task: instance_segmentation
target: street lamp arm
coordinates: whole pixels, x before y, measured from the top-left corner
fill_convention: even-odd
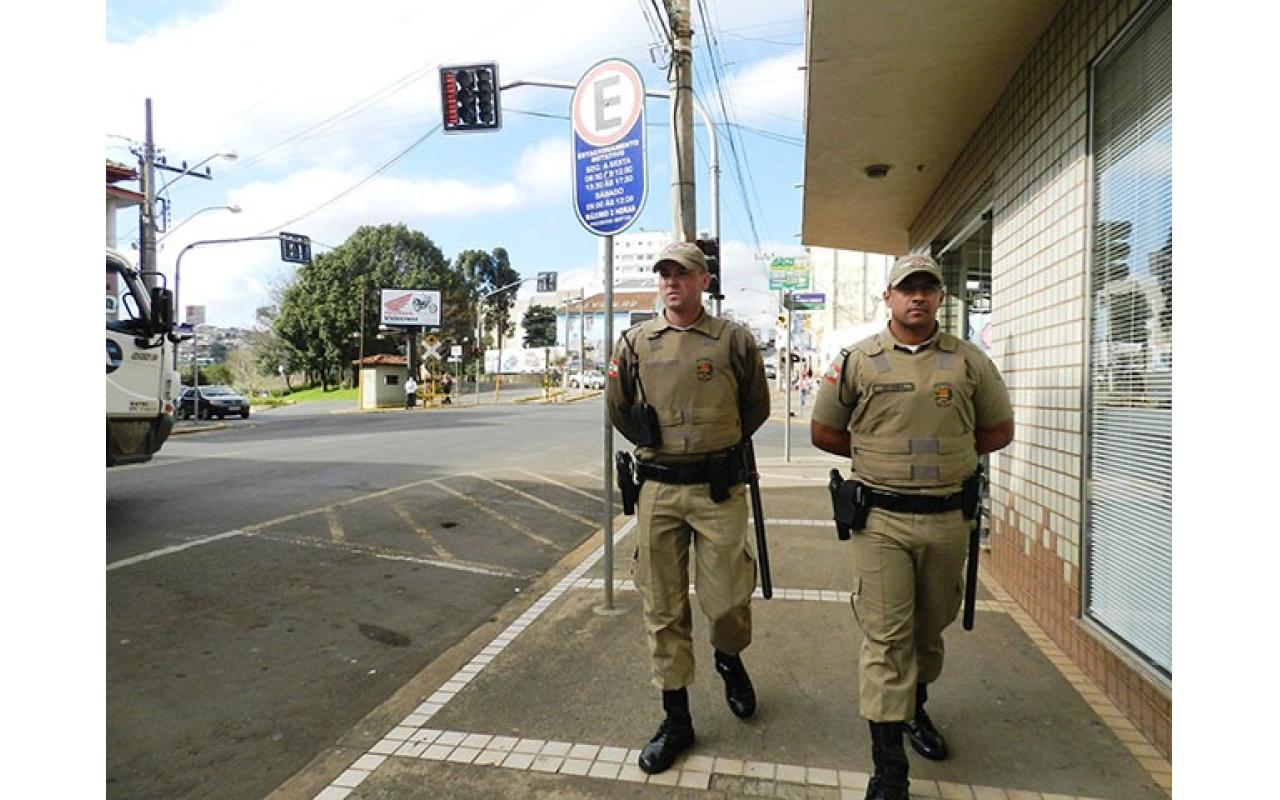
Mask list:
[[[232,204],[233,205],[213,206],[209,206],[199,210],[180,222],[155,241],[157,245],[161,243],[180,228],[200,214],[207,211],[218,210],[227,210],[234,214],[242,213],[241,206]]]

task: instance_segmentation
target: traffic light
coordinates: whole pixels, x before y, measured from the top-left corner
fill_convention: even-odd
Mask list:
[[[551,293],[556,291],[557,281],[557,272],[539,272],[537,278],[537,291],[540,293]]]
[[[708,238],[704,239],[696,239],[695,243],[704,256],[712,279],[708,290],[713,296],[722,298],[721,289],[720,243],[718,238]]]
[[[311,255],[311,243],[308,236],[292,233],[282,232],[278,234],[282,260],[289,263],[310,264],[312,260]]]
[[[451,133],[496,130],[501,128],[500,95],[496,62],[462,66],[440,68],[443,127],[444,133]]]

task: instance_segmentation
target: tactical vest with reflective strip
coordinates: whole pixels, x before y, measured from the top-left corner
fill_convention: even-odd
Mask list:
[[[711,336],[697,329],[681,331],[665,327],[657,332],[646,322],[626,334],[635,347],[639,362],[639,372],[647,402],[656,409],[661,431],[661,442],[657,448],[639,448],[636,455],[642,460],[669,461],[673,463],[691,460],[680,457],[715,452],[736,445],[741,438],[739,402],[739,383],[731,361],[732,336],[728,321],[710,317]]]
[[[863,481],[889,488],[932,489],[957,486],[976,470],[974,384],[966,367],[962,341],[944,331],[931,346],[911,356],[886,352],[879,336],[871,337],[853,346],[849,357],[859,359],[856,390],[859,397],[849,423],[853,470]]]

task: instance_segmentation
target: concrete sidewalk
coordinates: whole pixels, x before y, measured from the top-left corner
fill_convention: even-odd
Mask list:
[[[856,715],[856,671],[860,634],[849,607],[851,549],[834,537],[824,475],[838,461],[815,457],[791,464],[762,459],[763,504],[768,521],[774,599],[753,601],[755,641],[743,654],[760,696],[757,716],[744,724],[726,709],[721,681],[713,672],[704,619],[695,609],[696,682],[689,690],[698,744],[669,772],[649,777],[636,767],[636,757],[662,717],[658,692],[650,686],[639,598],[630,582],[633,518],[618,518],[615,553],[615,613],[602,613],[603,581],[599,535],[550,573],[533,595],[515,600],[499,617],[445,655],[274,795],[358,800],[416,798],[713,797],[862,798],[872,765],[866,723]],[[953,756],[937,764],[910,753],[912,797],[982,800],[1154,800],[1170,796],[1171,767],[984,572],[974,632],[963,632],[958,620],[947,632],[947,667],[931,692],[930,713],[948,738]]]

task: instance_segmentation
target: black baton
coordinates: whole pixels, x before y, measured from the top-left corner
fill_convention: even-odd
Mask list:
[[[770,599],[773,593],[764,520],[756,461],[752,440],[746,437],[743,446],[743,454],[750,494],[757,546],[757,560],[760,572],[762,596],[766,599]]]
[[[969,631],[973,630],[976,601],[976,593],[978,577],[979,543],[982,512],[982,485],[981,470],[979,470],[976,487],[977,499],[973,517],[973,527],[970,533],[968,545],[968,559],[966,567],[965,592],[962,624],[964,629]]]

